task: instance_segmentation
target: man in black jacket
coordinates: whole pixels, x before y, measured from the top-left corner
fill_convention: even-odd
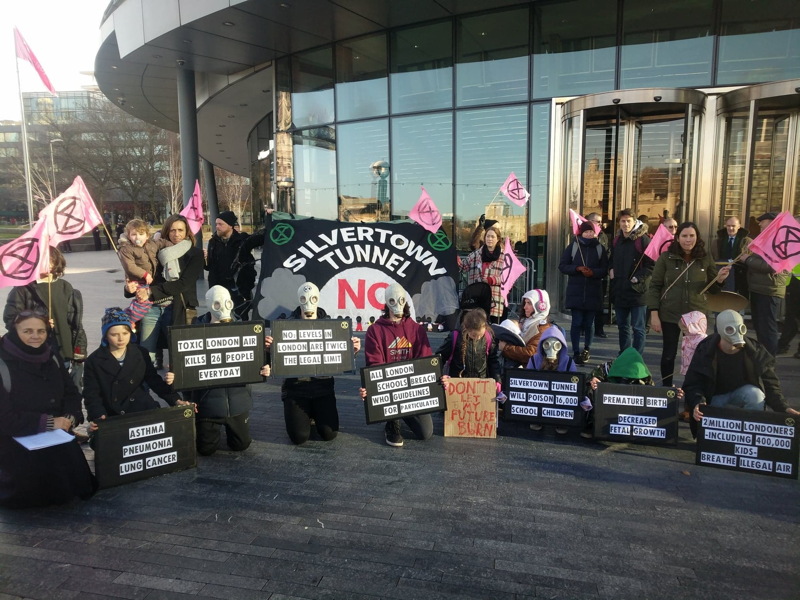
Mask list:
[[[234,228],[238,223],[236,215],[231,211],[222,211],[215,222],[216,233],[210,238],[206,254],[206,263],[205,268],[208,272],[208,284],[210,288],[216,285],[221,285],[229,291],[234,303],[236,316],[242,320],[247,320],[249,309],[249,302],[252,298],[252,291],[255,281],[254,259],[250,253],[240,253],[241,246],[247,238],[247,234],[241,233]]]
[[[688,406],[692,407],[694,419],[699,422],[703,418],[702,407],[708,404],[715,407],[736,408],[747,410],[763,410],[765,403],[776,412],[783,412],[800,416],[798,411],[789,407],[782,393],[780,383],[774,369],[775,359],[759,342],[745,337],[747,330],[740,314],[730,309],[720,312],[716,324],[717,332],[700,342],[696,349],[686,376],[683,387]]]

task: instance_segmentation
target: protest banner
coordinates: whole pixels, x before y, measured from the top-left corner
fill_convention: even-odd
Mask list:
[[[578,405],[583,400],[584,384],[584,374],[575,372],[541,371],[530,369],[515,369],[506,373],[503,389],[507,391],[508,398],[505,403],[503,413],[504,419],[562,426],[578,426],[581,422],[583,410]]]
[[[447,409],[445,388],[439,383],[441,376],[441,358],[437,355],[427,357],[361,368],[362,386],[368,391],[364,403],[367,424],[427,413],[443,411]]]
[[[599,383],[595,394],[594,411],[594,435],[596,439],[623,442],[646,444],[676,445],[678,441],[678,421],[679,403],[676,389],[671,387],[661,387],[608,383]]]
[[[270,348],[272,375],[279,377],[307,377],[330,376],[354,370],[354,359],[352,341],[352,328],[350,320],[316,319],[271,320],[271,331],[273,342]]]
[[[150,410],[109,417],[99,422],[99,429],[94,433],[93,446],[95,453],[95,472],[100,489],[137,481],[155,476],[196,467],[195,427],[194,412],[192,406],[176,406],[174,407]]]
[[[292,313],[297,304],[296,290],[306,281],[316,284],[320,291],[319,304],[329,316],[350,318],[355,323],[360,316],[364,323],[372,317],[378,318],[384,307],[384,289],[394,282],[400,284],[408,293],[411,315],[427,316],[435,319],[437,315],[450,315],[458,309],[456,282],[459,278],[455,247],[442,228],[432,234],[413,222],[350,223],[316,219],[283,219],[268,217],[261,260],[261,277],[255,293],[254,305],[257,317],[270,321]]]
[[[696,452],[696,464],[700,465],[793,479],[798,479],[798,427],[797,418],[791,414],[760,411],[749,411],[702,406],[703,417],[699,425]]]
[[[496,438],[497,411],[496,400],[496,382],[492,379],[468,378],[451,378],[446,386],[447,409],[444,416],[444,437],[463,437]]]
[[[170,368],[175,376],[173,385],[176,390],[189,390],[260,382],[264,380],[259,371],[266,364],[264,344],[264,323],[259,321],[238,322],[174,326],[169,329],[170,342],[169,346]]]

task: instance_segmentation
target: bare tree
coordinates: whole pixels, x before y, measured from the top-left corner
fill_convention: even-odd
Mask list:
[[[218,167],[214,168],[218,201],[220,210],[232,210],[242,221],[242,215],[250,209],[250,204],[252,197],[250,179],[227,171]]]

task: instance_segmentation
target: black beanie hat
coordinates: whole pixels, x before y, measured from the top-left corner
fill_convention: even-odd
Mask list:
[[[590,230],[594,231],[594,226],[591,221],[587,220],[581,223],[579,227],[579,235],[588,230]]]
[[[218,218],[222,220],[230,226],[233,227],[238,222],[235,213],[231,211],[224,211],[218,214]]]

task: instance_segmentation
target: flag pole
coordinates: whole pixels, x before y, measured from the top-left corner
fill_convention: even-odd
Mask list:
[[[21,118],[21,133],[23,145],[24,170],[27,198],[27,204],[29,223],[29,228],[33,228],[34,222],[33,199],[29,151],[27,133],[24,104],[21,86],[19,70],[19,58],[15,53],[15,59],[18,89],[20,102]]]

